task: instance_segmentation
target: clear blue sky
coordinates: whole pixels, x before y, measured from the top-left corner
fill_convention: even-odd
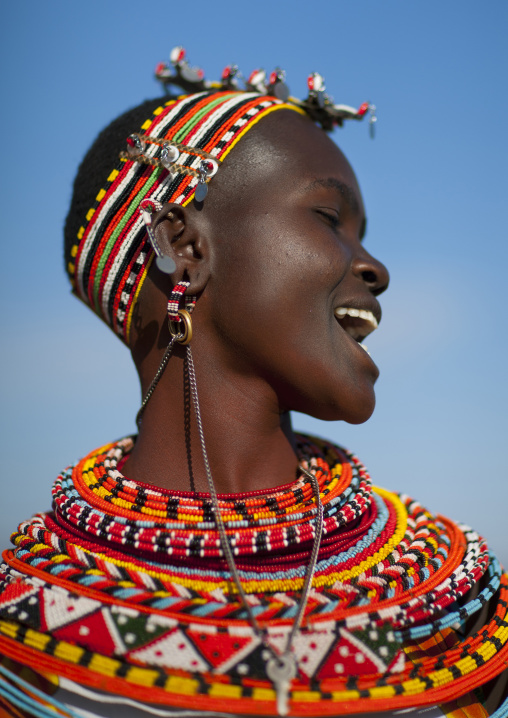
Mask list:
[[[334,439],[358,452],[378,484],[413,495],[432,509],[469,523],[485,534],[508,566],[508,477],[506,454],[508,420],[506,288],[508,270],[507,203],[507,59],[508,5],[505,0],[401,2],[376,0],[256,3],[193,0],[181,14],[175,2],[111,0],[17,2],[3,5],[1,34],[3,122],[2,155],[2,371],[2,500],[0,504],[0,545],[6,546],[11,528],[34,511],[50,507],[49,488],[59,470],[97,446],[132,431],[140,394],[127,350],[68,290],[61,253],[62,228],[76,167],[97,132],[120,112],[159,92],[151,72],[176,43],[186,46],[191,61],[204,67],[209,78],[217,78],[223,66],[235,61],[247,75],[254,67],[285,67],[293,94],[304,94],[307,73],[320,70],[335,101],[358,106],[365,99],[377,103],[379,118],[376,140],[369,140],[366,124],[352,123],[334,135],[357,171],[369,216],[367,247],[390,267],[392,286],[383,299],[384,320],[368,346],[381,369],[376,414],[366,425],[352,427],[295,417],[296,426]]]

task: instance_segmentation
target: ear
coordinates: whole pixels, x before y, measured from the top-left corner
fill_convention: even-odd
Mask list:
[[[174,203],[167,203],[153,218],[152,224],[159,246],[163,253],[171,257],[176,265],[175,271],[170,275],[173,285],[184,278],[191,283],[186,293],[193,294],[198,294],[204,290],[210,275],[209,259],[210,255],[208,241],[200,228],[199,218],[186,208]]]

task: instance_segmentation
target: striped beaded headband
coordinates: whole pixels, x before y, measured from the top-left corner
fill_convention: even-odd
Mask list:
[[[117,167],[112,170],[96,197],[95,203],[88,211],[72,248],[67,270],[75,293],[99,315],[124,341],[128,344],[133,310],[154,255],[139,208],[144,199],[161,203],[172,202],[186,206],[192,200],[203,176],[200,172],[202,162],[207,161],[219,165],[242,136],[262,118],[275,110],[288,109],[305,114],[303,109],[274,97],[254,92],[222,91],[206,91],[170,100],[155,109],[152,116],[143,123],[140,132],[133,133]],[[173,163],[164,162],[164,151],[169,145],[178,147],[178,157]]]

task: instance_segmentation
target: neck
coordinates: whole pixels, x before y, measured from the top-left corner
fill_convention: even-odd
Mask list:
[[[218,493],[238,493],[271,488],[295,481],[299,467],[289,412],[280,413],[276,401],[259,378],[249,379],[233,372],[218,371],[208,353],[197,348],[193,353],[200,410],[207,453],[215,486]],[[171,490],[209,492],[207,479],[185,358],[185,348],[177,346],[144,412],[137,442],[122,471],[128,478]],[[150,366],[140,373],[144,395],[158,367]]]

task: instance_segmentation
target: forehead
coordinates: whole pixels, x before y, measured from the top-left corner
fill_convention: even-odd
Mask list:
[[[251,195],[249,199],[271,196],[279,198],[281,194],[315,189],[319,187],[341,193],[352,205],[356,205],[356,211],[363,214],[363,204],[361,194],[355,174],[343,153],[325,132],[308,118],[289,110],[283,110],[272,113],[263,119],[245,135],[228,156],[214,181],[218,189],[224,189],[231,198],[239,190],[244,197],[246,191]]]

